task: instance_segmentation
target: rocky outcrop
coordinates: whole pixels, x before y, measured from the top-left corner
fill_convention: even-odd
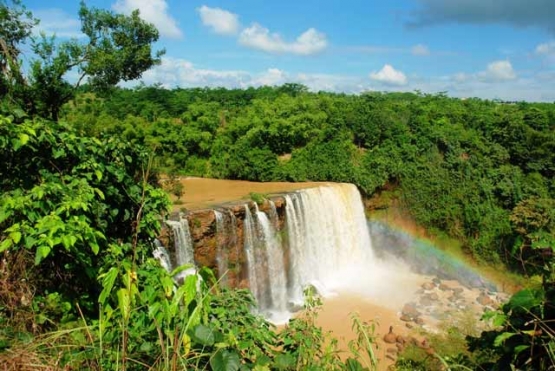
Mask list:
[[[285,229],[285,201],[283,195],[271,195],[257,206],[253,201],[240,201],[219,205],[211,209],[192,210],[180,215],[174,214],[171,219],[187,218],[194,249],[194,259],[196,265],[212,269],[216,276],[221,279],[221,283],[229,287],[248,288],[247,262],[244,250],[244,237],[245,207],[248,207],[251,213],[255,213],[257,209],[271,216],[273,203],[277,216],[274,220],[276,229],[279,233]],[[223,228],[218,229],[216,217],[216,211],[223,216]],[[172,246],[171,235],[163,245]],[[170,250],[170,255],[175,262],[174,253]],[[223,266],[227,267],[225,272],[219,271]],[[164,237],[168,235],[167,231],[163,233]]]

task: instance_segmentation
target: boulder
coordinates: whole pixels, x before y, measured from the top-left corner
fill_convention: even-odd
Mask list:
[[[485,306],[493,306],[494,304],[493,298],[492,300],[491,297],[484,293],[483,293],[479,295],[476,300],[480,305]]]

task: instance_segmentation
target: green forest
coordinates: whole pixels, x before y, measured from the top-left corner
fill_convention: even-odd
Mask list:
[[[359,336],[347,358],[339,357],[335,342],[315,324],[319,300],[307,291],[307,311],[279,333],[267,321],[249,312],[254,300],[248,291],[219,289],[213,273],[202,269],[202,281],[191,275],[178,287],[171,278],[179,272],[166,272],[152,256],[153,242],[171,205],[167,193],[158,185],[161,174],[264,181],[327,181],[355,183],[365,198],[387,193],[421,226],[459,240],[473,260],[524,276],[531,284],[517,293],[498,311],[485,314],[498,328],[475,338],[463,339],[464,346],[448,354],[399,360],[397,370],[429,369],[538,370],[555,366],[555,280],[553,254],[555,244],[555,104],[453,98],[445,94],[367,92],[356,95],[312,91],[300,84],[240,89],[149,86],[121,87],[118,83],[139,78],[148,69],[158,64],[164,52],[153,49],[159,31],[138,17],[138,12],[126,16],[81,5],[79,16],[86,39],[59,42],[53,38],[32,36],[31,28],[39,21],[18,1],[0,3],[0,257],[0,363],[12,370],[46,369],[51,370],[167,370],[375,370],[373,327],[354,317],[353,324]],[[33,60],[22,63],[22,44],[33,49]],[[79,79],[71,82],[64,79],[69,70],[78,70]]]

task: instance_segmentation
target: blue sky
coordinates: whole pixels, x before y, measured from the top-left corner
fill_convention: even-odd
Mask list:
[[[355,93],[371,90],[384,91],[422,91],[428,93],[447,92],[450,96],[555,102],[555,0],[391,0],[387,1],[337,0],[282,0],[278,1],[246,0],[229,1],[165,0],[87,0],[87,6],[127,13],[138,7],[143,18],[157,26],[161,35],[156,47],[167,49],[162,64],[142,75],[146,84],[160,83],[168,87],[218,86],[239,87],[282,84],[288,82],[303,83],[311,89]],[[77,15],[79,0],[24,0],[24,4],[41,20],[40,29],[60,37],[81,37]]]

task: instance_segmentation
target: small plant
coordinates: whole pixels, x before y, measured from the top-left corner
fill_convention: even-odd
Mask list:
[[[249,193],[251,200],[257,204],[258,206],[263,205],[267,198],[267,196],[266,195],[254,192]]]
[[[347,364],[350,370],[376,370],[378,365],[378,360],[373,349],[377,344],[375,337],[376,324],[373,322],[368,322],[362,321],[357,313],[351,314],[352,326],[353,331],[357,334],[357,339],[349,341],[349,349],[351,353],[355,358],[350,358],[347,360]],[[361,361],[365,364],[365,368],[362,366]]]

